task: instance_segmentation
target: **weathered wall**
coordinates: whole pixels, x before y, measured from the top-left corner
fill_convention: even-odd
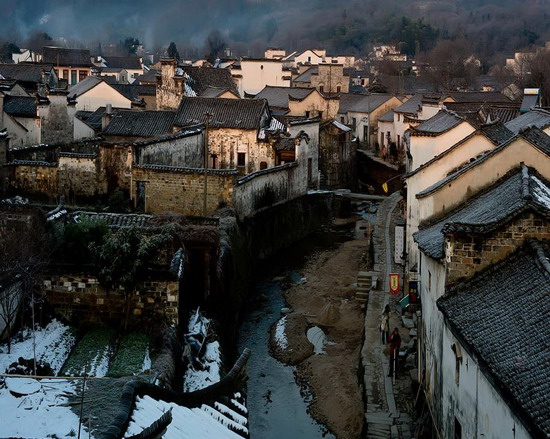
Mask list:
[[[217,154],[220,169],[232,169],[237,168],[238,161],[238,153],[245,153],[245,165],[243,169],[238,169],[244,174],[250,173],[260,169],[260,163],[264,160],[269,168],[275,166],[275,154],[270,143],[258,140],[258,134],[257,130],[242,130],[225,128],[213,129],[208,129],[208,140],[209,154]],[[210,166],[212,166],[212,161],[210,158]]]
[[[40,143],[40,120],[38,117],[34,118],[25,118],[21,117],[17,118],[4,114],[3,120],[4,126],[2,127],[7,129],[10,139],[10,146],[26,145]]]
[[[43,279],[43,291],[46,295],[49,304],[66,320],[77,325],[94,324],[106,324],[118,327],[124,322],[126,314],[126,299],[122,290],[108,291],[101,287],[97,278],[89,274],[74,274],[66,273],[45,275]],[[157,322],[164,319],[173,324],[178,324],[179,282],[175,280],[167,280],[149,279],[141,282],[137,291],[129,296],[129,324],[140,325],[145,322]]]
[[[329,189],[347,188],[354,189],[356,185],[357,171],[356,142],[351,142],[351,132],[342,132],[334,127],[328,126],[320,130],[319,153],[319,168],[322,175],[321,187]]]
[[[135,165],[132,170],[132,179],[131,196],[136,206],[140,206],[140,188],[143,188],[143,207],[145,212],[150,213],[171,212],[195,216],[209,216],[221,206],[232,204],[234,182],[237,172],[232,170],[207,170],[207,211],[205,215],[203,211],[205,172],[200,169],[167,167],[152,165]]]
[[[238,215],[242,219],[250,216],[257,212],[282,203],[302,195],[307,191],[307,187],[300,187],[297,183],[297,163],[295,162],[256,172],[238,180],[234,190],[234,197],[233,204]]]
[[[10,166],[10,176],[11,188],[24,194],[57,194],[57,164],[44,162],[25,162],[16,166]]]
[[[451,284],[462,278],[468,278],[480,271],[504,259],[522,245],[527,238],[534,238],[545,240],[550,238],[550,222],[532,212],[525,212],[510,223],[486,237],[475,237],[468,235],[450,234],[446,244],[447,274],[447,284]]]
[[[188,137],[170,138],[160,141],[145,142],[134,147],[134,162],[137,164],[150,164],[194,168],[200,168],[204,166],[204,131]]]
[[[39,106],[38,111],[41,123],[41,143],[54,143],[69,142],[73,141],[74,135],[74,124],[76,109],[75,105],[68,104],[66,93],[60,94],[52,94],[48,96],[49,104]]]
[[[161,73],[157,83],[156,96],[156,109],[162,110],[169,109],[177,109],[184,94],[184,90],[185,86],[183,77],[176,77],[176,67],[177,63],[175,59],[161,59]]]
[[[318,65],[318,74],[311,75],[311,85],[320,91],[322,86],[323,88],[322,92],[329,93],[349,93],[349,76],[344,76],[343,65],[341,64],[321,64]]]
[[[77,196],[92,197],[98,195],[99,190],[98,185],[98,180],[99,174],[97,170],[97,163],[95,155],[89,155],[69,153],[60,153],[58,162],[57,177],[59,195],[64,194],[70,202]]]

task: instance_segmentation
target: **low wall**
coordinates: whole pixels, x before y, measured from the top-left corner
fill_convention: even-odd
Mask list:
[[[297,184],[292,184],[297,180],[295,176],[298,166],[296,162],[291,163],[255,172],[237,180],[233,197],[233,205],[240,219],[244,219],[264,210],[271,207],[281,204],[305,194],[306,188],[299,188]]]
[[[169,212],[193,216],[210,216],[220,207],[224,205],[232,205],[233,187],[237,174],[237,170],[207,170],[207,211],[204,215],[203,208],[204,204],[205,178],[204,171],[200,169],[174,167],[155,165],[135,165],[132,169],[132,182],[131,193],[136,207],[141,205],[146,213],[156,213]]]
[[[48,303],[53,307],[56,312],[69,322],[79,325],[88,324],[98,324],[119,327],[126,317],[126,302],[124,290],[108,291],[101,287],[98,280],[95,276],[87,274],[50,274],[43,276],[43,291],[46,295]],[[157,280],[151,279],[142,281],[137,291],[129,296],[129,325],[141,325],[146,322],[152,322],[166,319],[169,323],[178,324],[179,282],[176,280]]]

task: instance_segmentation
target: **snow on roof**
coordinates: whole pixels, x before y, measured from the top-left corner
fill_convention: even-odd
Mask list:
[[[341,123],[336,120],[334,120],[333,119],[332,124],[341,130],[345,132],[351,131],[351,128]]]
[[[223,404],[216,403],[216,409],[205,404],[199,407],[189,408],[166,402],[156,400],[149,396],[136,399],[136,407],[132,414],[132,418],[125,435],[126,438],[139,433],[149,426],[164,414],[168,410],[172,409],[173,420],[168,426],[163,436],[164,439],[239,439],[244,437],[234,431],[235,430],[248,435],[245,418]]]

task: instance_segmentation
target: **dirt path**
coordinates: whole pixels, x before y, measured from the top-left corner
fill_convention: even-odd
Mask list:
[[[325,346],[325,354],[311,355],[306,358],[282,358],[297,365],[298,378],[307,385],[313,396],[311,410],[315,419],[326,425],[338,439],[359,438],[362,430],[364,419],[363,401],[358,376],[358,370],[364,323],[364,312],[354,299],[357,274],[363,267],[362,258],[367,250],[367,238],[361,237],[352,241],[348,241],[335,250],[321,252],[312,257],[302,273],[308,282],[291,287],[286,293],[286,299],[293,312],[287,318],[288,347],[285,351],[302,356],[309,343],[304,333],[303,315],[310,325],[320,325],[326,333],[328,341],[332,343]]]

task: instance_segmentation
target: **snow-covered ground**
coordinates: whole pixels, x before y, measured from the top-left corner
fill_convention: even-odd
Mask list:
[[[76,393],[76,381],[71,381],[60,379],[44,379],[39,381],[32,380],[39,390],[29,395],[18,397],[14,396],[5,386],[0,386],[0,410],[2,421],[0,425],[0,437],[54,437],[63,438],[72,436],[76,437],[78,433],[79,418],[67,404],[69,400],[68,396]],[[8,385],[13,389],[29,388],[31,383],[28,378],[7,378],[12,382]],[[83,437],[88,437],[87,431]],[[82,432],[86,431],[83,425]]]
[[[190,367],[187,370],[184,375],[184,392],[189,392],[201,389],[209,386],[219,381],[220,379],[221,355],[219,342],[215,341],[206,344],[204,357],[201,359],[204,366],[204,370],[195,370]]]
[[[35,340],[36,358],[38,362],[48,363],[56,375],[59,372],[75,343],[75,338],[69,327],[64,325],[58,321],[54,320],[44,328],[40,328],[36,330],[34,336]],[[22,341],[12,341],[11,354],[8,354],[8,348],[6,344],[0,345],[0,373],[4,373],[7,367],[12,363],[16,362],[20,356],[26,359],[33,359],[33,335],[31,329],[25,329],[22,334]]]

